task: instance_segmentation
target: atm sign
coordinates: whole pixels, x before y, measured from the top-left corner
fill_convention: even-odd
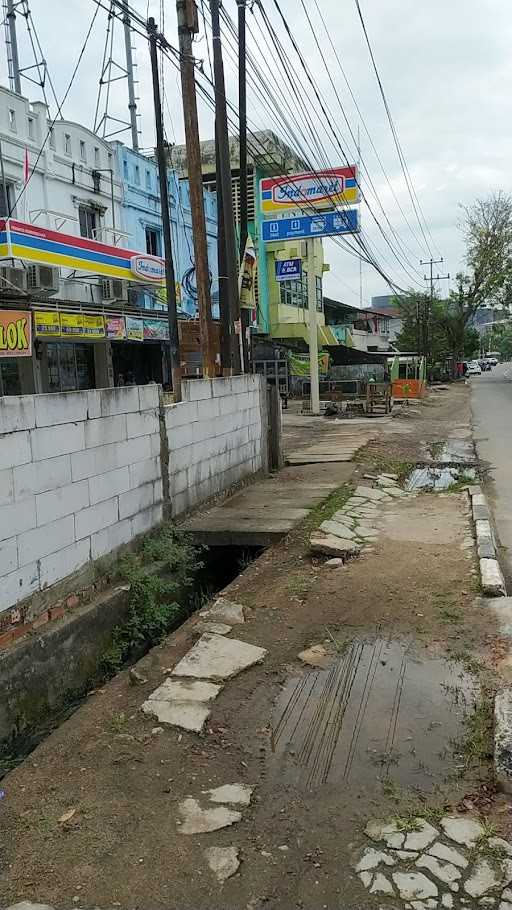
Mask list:
[[[32,337],[31,316],[30,312],[9,310],[0,310],[0,358],[11,357],[30,357],[32,353]]]

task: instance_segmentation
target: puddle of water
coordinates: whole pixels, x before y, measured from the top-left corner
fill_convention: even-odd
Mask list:
[[[406,642],[378,639],[372,642],[355,640],[343,656],[337,656],[329,669],[306,672],[289,680],[275,706],[272,728],[272,762],[275,775],[309,791],[327,783],[365,790],[380,788],[382,780],[394,780],[398,785],[430,790],[434,784],[442,782],[457,763],[450,743],[461,735],[463,719],[478,693],[475,681],[455,663],[429,656]]]
[[[460,462],[475,463],[475,453],[473,444],[471,440],[467,440],[454,438],[450,438],[445,444],[436,460],[440,463],[444,464],[449,463]]]
[[[469,467],[439,466],[441,467],[425,466],[413,470],[409,476],[405,488],[408,491],[424,490],[426,489],[440,491],[450,488],[453,484],[458,482],[462,475],[468,479],[474,480],[476,476],[476,472],[474,468]]]

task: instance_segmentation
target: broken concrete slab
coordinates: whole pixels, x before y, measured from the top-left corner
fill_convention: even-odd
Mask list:
[[[377,483],[381,486],[385,488],[392,488],[396,487],[396,481],[383,475],[382,475],[377,478]]]
[[[190,835],[210,832],[233,825],[241,820],[242,816],[239,811],[232,810],[224,806],[220,806],[213,808],[202,809],[198,801],[192,797],[188,797],[178,805],[178,811],[182,819],[179,829],[181,834]]]
[[[356,488],[356,495],[360,496],[364,499],[372,501],[388,501],[390,497],[387,492],[375,488],[369,487],[365,487],[361,486]]]
[[[381,873],[377,873],[369,890],[369,894],[377,894],[394,895],[395,893],[394,889],[392,885],[386,877]]]
[[[335,557],[346,558],[358,555],[361,549],[359,545],[352,540],[348,540],[340,538],[334,535],[323,535],[316,533],[310,537],[310,546],[312,553],[317,553]]]
[[[416,860],[415,865],[419,868],[424,868],[431,872],[437,879],[450,886],[461,878],[461,870],[456,866],[448,862],[442,862],[435,857],[428,855],[423,855]]]
[[[332,658],[329,653],[322,645],[318,644],[306,649],[298,654],[298,659],[310,666],[325,669],[331,662]]]
[[[378,529],[365,526],[361,525],[357,525],[355,529],[355,535],[358,537],[363,539],[368,538],[374,539],[378,534]]]
[[[262,662],[267,654],[267,650],[239,640],[226,638],[222,636],[208,633],[204,633],[191,649],[174,668],[173,675],[203,679],[222,680],[232,678],[252,665]]]
[[[496,694],[494,711],[495,719],[494,746],[494,761],[496,781],[499,787],[503,792],[512,793],[512,687],[504,687]]]
[[[480,565],[481,583],[484,594],[491,596],[498,597],[506,595],[505,581],[499,565],[496,559],[482,558],[479,560]]]
[[[439,836],[439,832],[431,825],[421,818],[416,818],[415,823],[417,830],[408,833],[404,845],[404,849],[409,850],[418,851],[423,850],[427,847]]]
[[[324,564],[326,566],[330,568],[338,568],[344,565],[343,559],[339,557],[334,557],[332,558],[327,560]]]
[[[437,842],[430,846],[428,850],[428,854],[437,858],[453,864],[463,869],[468,866],[468,861],[461,853],[453,848],[446,845],[441,842]]]
[[[355,537],[353,530],[346,525],[331,519],[323,521],[320,526],[320,530],[329,535],[333,535],[340,538],[347,540],[353,539]]]
[[[143,713],[155,717],[162,723],[180,727],[191,732],[200,732],[211,711],[211,704],[223,687],[211,683],[188,680],[167,679],[164,683],[155,690],[141,706]]]
[[[392,873],[392,878],[400,893],[400,897],[404,900],[409,901],[418,899],[422,900],[438,896],[438,887],[432,882],[422,873],[408,872],[410,873],[399,873]]]
[[[396,861],[394,857],[391,856],[383,851],[370,847],[365,849],[361,858],[355,869],[356,872],[360,872],[374,869],[382,864],[390,866],[395,865]]]
[[[243,606],[237,603],[221,597],[216,600],[213,604],[202,609],[199,615],[203,617],[207,617],[211,620],[233,625],[240,624],[245,622],[244,610]]]
[[[216,803],[224,803],[247,806],[250,804],[251,798],[254,788],[248,785],[241,783],[235,783],[233,784],[226,784],[209,790],[201,791],[205,794],[209,794],[210,801]]]
[[[213,847],[205,849],[204,852],[209,867],[216,877],[219,882],[224,882],[238,871],[240,864],[238,847],[230,846],[228,847]]]
[[[331,520],[335,521],[341,524],[347,524],[354,525],[354,518],[347,513],[343,512],[342,510],[338,510],[331,516]]]
[[[444,832],[449,839],[470,848],[475,846],[475,844],[485,831],[479,822],[469,817],[457,816],[446,816],[441,820],[440,824]]]
[[[399,475],[395,473],[383,472],[378,477],[385,478],[395,481],[398,481],[399,477]]]
[[[366,826],[364,833],[371,839],[375,841],[384,841],[389,848],[396,849],[402,848],[405,840],[405,835],[398,827],[396,823],[392,822],[377,820],[371,820]]]
[[[203,622],[200,622],[195,625],[194,630],[198,632],[208,632],[221,635],[226,635],[230,633],[232,629],[232,626],[220,622],[207,621]]]
[[[472,897],[477,898],[481,897],[487,892],[498,887],[501,882],[501,877],[497,870],[493,868],[487,860],[483,859],[476,863],[472,873],[464,885],[464,890]]]

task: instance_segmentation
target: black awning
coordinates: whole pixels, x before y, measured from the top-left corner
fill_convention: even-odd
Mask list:
[[[381,353],[362,351],[342,345],[323,345],[324,350],[328,351],[331,357],[333,365],[338,365],[379,364],[385,366],[389,357],[394,355],[386,351]]]

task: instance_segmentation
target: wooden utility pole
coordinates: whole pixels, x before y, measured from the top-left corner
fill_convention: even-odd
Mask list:
[[[166,290],[168,315],[170,368],[172,379],[172,385],[175,401],[181,401],[181,365],[177,313],[177,306],[175,276],[172,252],[167,176],[167,160],[164,139],[157,55],[157,30],[154,18],[150,18],[147,24],[152,74],[156,135],[156,150],[158,166],[164,251]]]
[[[239,91],[239,203],[240,267],[243,267],[246,243],[248,238],[248,186],[247,125],[246,59],[246,0],[237,0],[238,14],[238,69]],[[249,324],[250,318],[250,312],[248,308],[241,308],[242,347],[244,355],[244,370],[249,372],[250,354]]]
[[[223,225],[225,238],[227,286],[231,332],[231,365],[233,373],[239,373],[241,368],[239,336],[242,331],[240,317],[240,303],[238,291],[238,263],[233,212],[227,112],[224,73],[220,29],[220,17],[219,0],[210,0],[210,8],[212,24],[213,58],[218,152],[217,161],[217,184],[221,183],[222,191]]]
[[[192,51],[192,35],[199,31],[197,8],[195,0],[176,0],[180,56],[180,64],[188,174],[191,208],[200,333],[203,362],[203,376],[214,377],[216,373],[215,362],[215,348],[213,338],[211,310],[210,277],[208,258],[206,228],[204,209],[203,186],[195,78],[195,63]]]
[[[217,252],[219,303],[221,367],[224,376],[231,376],[231,336],[233,329],[231,322],[229,304],[229,294],[227,284],[226,251],[224,225],[224,214],[221,182],[217,181],[216,189],[218,230],[217,235]],[[215,149],[216,161],[218,159],[217,122],[215,128]]]

